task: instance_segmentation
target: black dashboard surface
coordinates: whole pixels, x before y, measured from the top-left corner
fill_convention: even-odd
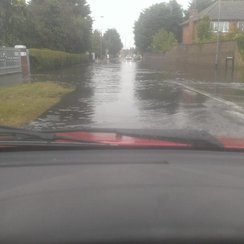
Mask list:
[[[244,242],[244,153],[236,152],[217,152],[169,150],[77,150],[74,151],[16,152],[0,153],[0,243],[147,243],[190,242],[194,243],[223,241],[228,242]]]

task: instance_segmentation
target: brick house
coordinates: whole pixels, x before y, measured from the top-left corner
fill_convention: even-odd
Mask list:
[[[206,16],[210,17],[211,24],[211,28],[213,32],[218,32],[218,25],[220,33],[229,33],[236,30],[244,31],[244,1],[242,0],[218,0],[207,8],[198,13],[197,10],[193,9],[189,18],[189,19],[181,24],[182,28],[183,38],[182,36],[183,44],[192,44],[197,37],[197,22]],[[219,1],[220,1],[220,10],[221,8],[219,22],[218,24],[219,8]]]

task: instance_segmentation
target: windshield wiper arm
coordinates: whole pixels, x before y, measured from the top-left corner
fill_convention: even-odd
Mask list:
[[[67,136],[56,135],[55,132],[43,132],[26,130],[26,129],[15,128],[4,126],[0,126],[0,135],[9,136],[13,136],[12,140],[8,141],[4,140],[5,144],[9,144],[13,141],[18,144],[18,142],[25,143],[36,141],[40,142],[50,143],[55,142],[59,140],[61,141],[61,140],[70,142],[83,143],[89,144],[98,145],[102,144],[105,145],[105,143],[103,143],[88,141]]]
[[[135,137],[144,139],[148,139],[166,141],[174,142],[178,143],[189,144],[193,148],[198,148],[219,149],[224,148],[223,144],[211,134],[203,130],[176,129],[172,130],[164,129],[163,130],[159,129],[132,129],[104,128],[77,127],[77,129],[68,130],[69,132],[76,131],[83,131],[93,133],[112,133],[118,136],[122,136]],[[67,130],[62,130],[59,132],[67,132]]]
[[[23,129],[18,128],[14,128],[5,126],[1,126],[0,129],[0,135],[13,136],[17,139],[22,139],[26,138],[43,140],[48,141],[53,141],[55,136],[53,133],[49,133],[35,132]]]
[[[123,136],[134,137],[144,139],[150,139],[154,140],[174,142],[179,143],[186,144],[195,149],[220,149],[224,148],[223,144],[217,140],[214,136],[205,131],[191,130],[166,130],[144,129],[116,129],[94,128],[88,128],[80,127],[76,129],[68,130],[42,131],[32,131],[24,129],[6,127],[0,126],[0,135],[13,136],[13,140],[18,143],[18,142],[22,142],[26,143],[34,141],[39,141],[45,143],[54,143],[60,140],[61,141],[86,144],[95,145],[106,145],[106,143],[93,141],[89,141],[61,135],[57,135],[57,133],[66,133],[80,131],[91,133],[111,133],[117,136]],[[11,140],[7,142],[11,144]]]
[[[135,136],[145,138],[152,139],[182,143],[188,144],[195,148],[222,148],[224,147],[222,143],[209,133],[203,130],[190,130],[186,129],[182,130],[153,130],[147,129],[149,130],[139,130],[141,129],[135,130],[119,130],[121,129],[117,130],[117,134],[129,136]]]

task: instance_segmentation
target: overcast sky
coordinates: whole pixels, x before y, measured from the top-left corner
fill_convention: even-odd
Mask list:
[[[94,29],[98,29],[104,32],[109,28],[116,28],[120,34],[124,47],[128,48],[134,46],[134,40],[133,29],[134,23],[138,18],[142,10],[156,3],[164,2],[164,0],[87,0],[90,6],[91,10],[91,16],[95,21],[93,25]],[[176,1],[185,8],[188,6],[189,0],[178,0]]]

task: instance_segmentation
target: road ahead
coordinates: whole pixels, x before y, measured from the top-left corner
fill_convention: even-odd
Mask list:
[[[191,81],[179,79],[172,80],[163,72],[157,72],[150,70],[141,68],[140,64],[124,62],[120,64],[94,65],[84,70],[79,68],[64,71],[55,75],[45,75],[35,77],[38,79],[58,80],[63,81],[72,81],[78,85],[77,90],[73,93],[64,98],[62,102],[44,114],[30,125],[31,128],[39,129],[62,128],[72,128],[83,125],[88,126],[122,128],[146,128],[169,129],[183,129],[185,128],[206,130],[213,134],[217,135],[240,136],[244,137],[244,86],[240,83],[222,83]]]

